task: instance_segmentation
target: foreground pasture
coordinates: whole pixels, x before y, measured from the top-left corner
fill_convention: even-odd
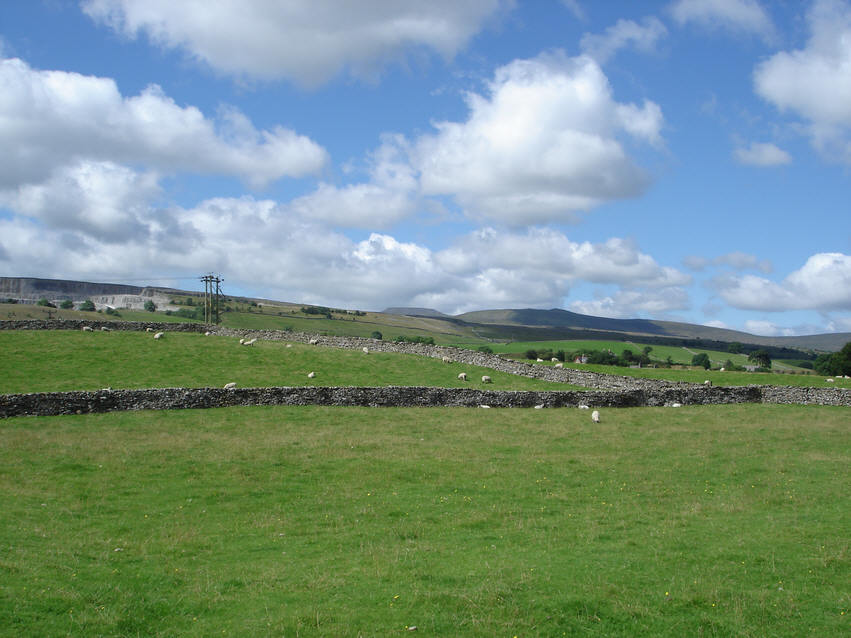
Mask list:
[[[429,636],[837,636],[848,632],[851,607],[848,495],[851,443],[848,408],[741,405],[656,409],[605,410],[598,425],[581,410],[243,408],[0,420],[0,499],[0,635],[403,636],[410,625]]]

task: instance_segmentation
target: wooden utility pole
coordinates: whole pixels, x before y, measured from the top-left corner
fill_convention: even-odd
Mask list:
[[[221,292],[220,283],[224,281],[219,277],[211,273],[200,278],[205,284],[204,299],[204,322],[207,324],[214,323],[218,324],[220,320],[220,302]]]

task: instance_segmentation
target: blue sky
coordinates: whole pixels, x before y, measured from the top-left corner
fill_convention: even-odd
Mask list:
[[[167,285],[198,290],[203,273],[219,273],[229,293],[369,310],[418,305],[452,313],[491,308],[560,308],[601,316],[679,320],[772,335],[851,331],[851,4],[846,0],[529,1],[267,0],[35,0],[0,2],[0,268],[2,274]]]

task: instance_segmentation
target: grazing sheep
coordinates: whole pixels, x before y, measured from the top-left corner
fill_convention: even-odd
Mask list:
[[[257,340],[257,338],[252,338],[254,339],[248,340],[243,342],[242,345],[248,346],[252,346]]]
[[[712,385],[712,384],[711,380],[705,380],[704,383],[705,386],[711,387]]]
[[[209,336],[213,333],[209,331],[206,331],[204,334],[204,336]]]
[[[369,350],[368,347],[363,347],[362,350],[364,354],[369,354]]]
[[[722,366],[719,371],[724,372],[725,370],[724,366],[723,368]]]
[[[544,404],[539,404],[534,406],[534,409],[543,409],[545,407]]]
[[[556,363],[554,367],[563,369],[563,363],[559,362],[560,363]]]
[[[229,390],[231,389],[235,389],[237,385],[235,382],[229,382],[223,386],[223,389]]]
[[[600,421],[600,415],[599,411],[595,410],[591,413],[591,418],[594,423],[599,423]]]
[[[588,405],[582,404],[581,403],[578,407],[578,409],[583,410],[585,410],[590,409]]]
[[[680,403],[675,402],[670,404],[670,407],[675,408],[677,408],[682,407]]]
[[[492,383],[492,380],[490,376],[485,375],[483,376],[482,377],[482,383],[484,384],[488,384]]]
[[[485,409],[489,409],[491,407],[488,405],[482,404],[478,406],[480,407],[479,408]]]
[[[833,383],[835,382],[833,378],[828,378],[824,380],[829,383]]]
[[[316,374],[315,372],[311,371],[312,372],[308,373],[307,377],[311,379],[315,378]]]
[[[82,331],[93,332],[93,328],[89,326],[83,326],[82,329]]]
[[[466,381],[467,379],[467,374],[463,372],[461,373],[459,373],[458,378],[459,380]]]
[[[286,348],[292,348],[292,344],[286,344]]]
[[[538,359],[537,357],[536,362],[540,363],[543,362],[543,359],[539,358]]]
[[[312,345],[317,345],[319,340],[314,338],[309,340],[309,344]]]
[[[146,327],[146,332],[154,332],[154,329],[150,327]]]
[[[450,364],[452,361],[449,357],[445,356],[442,357],[442,362],[446,364]]]
[[[110,332],[111,330],[111,329],[105,326],[103,326],[99,329],[102,331],[106,332]]]
[[[559,359],[555,357],[552,357],[551,360],[551,362],[556,363],[560,360]]]
[[[239,340],[239,344],[241,345],[244,344],[245,340],[244,338],[240,338]]]
[[[162,332],[157,332],[154,336],[153,338],[157,340],[161,339],[164,335],[164,333]]]

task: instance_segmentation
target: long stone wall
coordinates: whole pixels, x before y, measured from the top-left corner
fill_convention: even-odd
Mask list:
[[[782,386],[749,386],[739,387],[709,386],[644,379],[532,364],[463,349],[351,337],[321,336],[298,332],[233,330],[193,323],[128,322],[37,320],[33,321],[0,321],[0,329],[63,329],[80,330],[85,324],[99,330],[101,324],[115,330],[145,330],[193,332],[210,331],[222,336],[242,336],[360,350],[365,347],[372,352],[393,352],[448,359],[452,361],[499,370],[508,373],[591,388],[587,391],[562,391],[520,392],[422,387],[290,387],[221,389],[215,388],[184,388],[0,395],[0,416],[76,414],[125,410],[223,407],[239,405],[307,405],[407,407],[424,406],[559,407],[621,407],[740,403],[770,403],[851,406],[851,390],[838,388],[817,388]]]
[[[547,408],[588,406],[593,407],[632,407],[678,403],[711,404],[758,402],[760,398],[758,387],[696,389],[693,393],[674,390],[651,393],[642,390],[620,391],[495,391],[460,388],[410,387],[286,387],[222,389],[214,388],[176,388],[133,390],[110,390],[0,395],[0,418],[20,416],[49,416],[131,410],[205,408],[240,406],[287,405],[363,406],[376,407],[476,407],[486,405],[490,407],[525,408],[540,406]]]

